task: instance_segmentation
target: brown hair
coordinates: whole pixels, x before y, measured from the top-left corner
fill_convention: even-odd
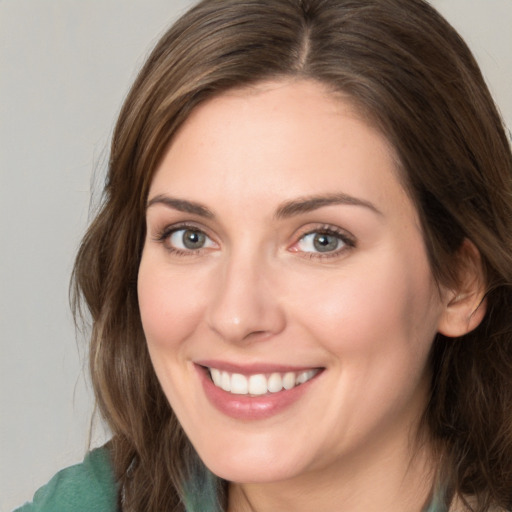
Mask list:
[[[84,300],[92,316],[90,365],[98,406],[113,432],[111,446],[125,511],[154,510],[182,511],[184,486],[198,461],[159,385],[146,349],[138,307],[136,281],[145,234],[145,206],[151,177],[177,129],[198,104],[229,89],[269,79],[288,77],[313,79],[349,96],[384,134],[398,153],[404,182],[419,211],[432,269],[439,283],[451,283],[456,277],[455,256],[465,238],[471,240],[480,252],[488,285],[486,318],[474,332],[455,340],[437,336],[432,351],[432,396],[425,415],[431,438],[440,446],[441,476],[450,496],[476,496],[475,511],[483,512],[493,505],[506,507],[512,504],[512,158],[503,125],[476,63],[465,43],[445,20],[423,0],[204,0],[182,17],[160,40],[139,74],[121,110],[112,142],[108,175],[103,202],[80,247],[74,271],[76,308]],[[220,502],[226,502],[221,481],[218,489]]]

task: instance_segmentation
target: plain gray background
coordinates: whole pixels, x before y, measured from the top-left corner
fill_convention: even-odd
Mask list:
[[[76,338],[68,303],[68,283],[75,252],[88,220],[89,199],[93,188],[98,194],[104,175],[110,134],[123,98],[146,54],[172,20],[193,2],[185,0],[0,0],[0,510],[8,511],[25,501],[60,468],[81,460],[87,448],[92,404],[91,395],[83,369],[86,349],[84,341]],[[508,126],[512,125],[512,0],[433,0],[434,4],[464,36],[476,55]],[[100,425],[92,439],[93,446],[101,443],[109,436]]]

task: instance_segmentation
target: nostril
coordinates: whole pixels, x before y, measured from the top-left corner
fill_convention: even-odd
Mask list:
[[[256,330],[258,331],[253,331],[248,333],[245,337],[244,339],[247,340],[254,338],[258,339],[271,337],[272,333],[268,331],[260,330]]]

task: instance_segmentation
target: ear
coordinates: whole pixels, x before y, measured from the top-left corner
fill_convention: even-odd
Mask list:
[[[444,289],[443,294],[444,309],[439,322],[438,332],[448,337],[457,337],[465,335],[475,329],[482,321],[486,312],[486,282],[479,251],[472,242],[466,239],[459,250],[456,258],[457,270],[457,284],[452,288]]]

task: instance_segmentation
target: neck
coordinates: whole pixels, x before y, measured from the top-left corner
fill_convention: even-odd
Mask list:
[[[367,453],[344,457],[336,467],[328,470],[318,469],[284,481],[246,484],[240,483],[230,483],[228,512],[271,512],[277,510],[299,512],[318,510],[325,512],[421,512],[429,500],[435,473],[434,457],[428,443],[411,450],[411,444],[402,440],[389,444],[368,446]]]

